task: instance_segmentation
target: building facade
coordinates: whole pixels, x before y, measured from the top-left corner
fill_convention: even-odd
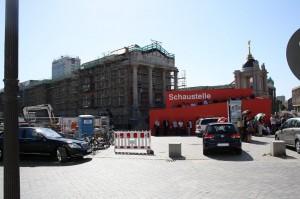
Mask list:
[[[108,109],[113,113],[115,122],[125,127],[127,123],[131,125],[129,128],[137,125],[147,120],[149,109],[157,108],[161,108],[165,106],[165,94],[167,90],[177,89],[177,78],[178,70],[175,66],[175,56],[163,49],[159,43],[153,42],[152,44],[142,47],[135,45],[120,49],[112,52],[108,55],[102,58],[83,64],[78,74],[81,81],[78,89],[80,94],[80,98],[79,102],[81,108],[78,114],[89,113],[95,115],[105,113]]]
[[[298,113],[300,110],[300,86],[293,88],[292,91],[292,108],[293,106],[292,110],[296,110]]]
[[[277,96],[276,99],[282,102],[286,101],[285,98],[285,96]]]
[[[260,68],[259,63],[257,60],[255,60],[251,53],[250,44],[250,42],[248,43],[249,47],[249,53],[245,62],[242,67],[242,70],[238,70],[234,71],[235,84],[235,88],[237,89],[244,88],[252,88],[255,96],[260,97],[266,98],[269,97],[268,89],[267,74],[268,73],[263,63]]]
[[[52,79],[62,78],[63,77],[71,74],[75,71],[80,67],[80,60],[78,57],[74,58],[67,56],[61,56],[61,58],[57,59],[52,62]]]
[[[114,51],[103,57],[83,64],[70,74],[64,74],[64,76],[54,75],[53,80],[45,80],[34,82],[26,86],[19,88],[20,92],[20,114],[22,114],[22,107],[43,104],[51,104],[54,110],[54,115],[64,117],[76,117],[79,115],[86,114],[98,116],[110,112],[113,114],[114,123],[122,128],[130,129],[135,128],[142,123],[147,123],[149,109],[161,108],[165,106],[165,94],[167,90],[178,89],[177,80],[178,69],[175,66],[175,55],[168,52],[163,48],[159,42],[152,42],[152,44],[142,47],[135,45],[127,47]],[[4,110],[4,105],[2,100],[0,106],[0,110]],[[63,59],[69,59],[64,57]]]
[[[250,42],[249,40],[248,46],[249,52],[245,62],[242,67],[242,70],[235,70],[234,73],[234,81],[235,87],[236,89],[247,88],[252,88],[254,96],[257,97],[266,98],[270,98],[272,102],[271,108],[273,113],[276,112],[276,89],[274,85],[274,81],[270,78],[267,77],[268,71],[267,71],[264,63],[260,67],[258,60],[255,60],[251,53]]]

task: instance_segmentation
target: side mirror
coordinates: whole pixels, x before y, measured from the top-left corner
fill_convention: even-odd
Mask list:
[[[36,138],[37,140],[44,141],[46,139],[39,133],[37,133]]]

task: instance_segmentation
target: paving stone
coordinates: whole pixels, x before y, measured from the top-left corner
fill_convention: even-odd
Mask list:
[[[97,151],[96,155],[91,155],[80,161],[71,160],[65,164],[61,164],[52,159],[25,159],[21,161],[20,174],[21,198],[30,199],[40,198],[44,199],[71,198],[146,198],[230,198],[281,198],[298,198],[298,188],[300,181],[298,175],[300,170],[299,155],[292,149],[286,149],[287,156],[281,157],[274,157],[270,155],[270,142],[275,139],[271,137],[253,137],[253,143],[243,143],[243,155],[237,155],[233,153],[216,153],[206,156],[202,155],[202,138],[194,137],[152,137],[152,147],[155,155],[143,155],[127,153],[115,154],[113,147],[105,150]],[[182,142],[182,158],[172,159],[168,157],[167,146],[169,142]],[[0,170],[0,195],[3,195],[3,163]]]

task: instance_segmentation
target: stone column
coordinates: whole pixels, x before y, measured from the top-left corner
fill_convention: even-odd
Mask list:
[[[238,87],[239,89],[242,88],[243,85],[241,84],[243,84],[241,74],[239,74],[238,79]]]
[[[234,72],[235,76],[235,87],[236,89],[240,89],[241,87],[241,75],[240,71],[237,70]]]
[[[149,90],[148,89],[149,101],[149,107],[153,107],[153,78],[152,74],[154,66],[155,65],[149,65],[148,70],[149,75],[149,79],[148,83],[149,82],[148,88]]]
[[[244,76],[242,76],[242,84],[241,88],[246,88],[247,86],[246,77]]]
[[[254,72],[252,79],[253,77],[252,88],[253,86],[253,91],[257,89],[257,76]]]
[[[268,85],[267,76],[267,72],[264,71],[264,76],[263,74],[264,80],[264,92],[268,93]]]
[[[178,71],[174,71],[174,90],[177,90],[178,88]]]
[[[132,65],[133,69],[133,108],[137,108],[138,106],[138,93],[137,78],[137,70],[138,64],[134,64]]]
[[[256,90],[259,95],[261,95],[262,89],[262,77],[260,71],[257,76],[257,89]]]
[[[162,74],[162,99],[163,97],[162,101],[164,106],[166,105],[166,71],[163,67],[162,71],[163,69]]]

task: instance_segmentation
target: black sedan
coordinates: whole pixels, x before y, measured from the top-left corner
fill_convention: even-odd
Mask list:
[[[219,123],[212,123],[208,124],[205,131],[203,135],[203,155],[207,155],[209,151],[216,150],[226,150],[224,149],[234,150],[239,156],[242,152],[242,145],[240,137],[240,135],[233,124],[228,122],[223,122]]]
[[[62,162],[66,162],[69,157],[84,157],[92,152],[91,148],[87,142],[81,140],[65,138],[55,131],[49,128],[35,127],[19,127],[19,148],[20,154],[29,154],[46,155],[50,155],[58,158],[58,161]],[[3,155],[3,144],[5,132],[0,135],[0,159]]]

